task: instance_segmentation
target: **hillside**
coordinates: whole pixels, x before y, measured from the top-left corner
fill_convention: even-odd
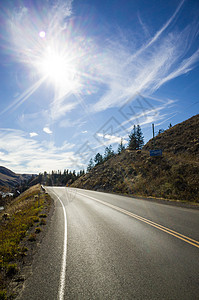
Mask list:
[[[26,180],[30,179],[32,175],[28,174],[17,174],[6,168],[2,166],[0,166],[0,187],[4,187],[11,188],[15,187],[18,183],[19,184],[25,180]]]
[[[199,114],[198,114],[187,120],[172,127],[164,132],[160,134],[155,137],[155,148],[158,149],[162,149],[162,150],[167,152],[171,152],[175,154],[181,154],[190,155],[196,158],[197,159],[199,159]],[[153,140],[151,139],[143,148],[143,150],[149,150],[153,148]]]
[[[49,195],[48,195],[42,190],[40,185],[36,185],[25,191],[6,206],[5,210],[0,211],[0,288],[0,299],[15,299],[23,287],[25,279],[29,277],[31,272],[31,267],[34,256],[37,252],[40,244],[45,233],[45,228],[49,218],[52,214],[53,210],[53,204]]]
[[[148,196],[199,202],[199,190],[198,186],[199,178],[199,165],[198,156],[199,146],[198,141],[199,115],[190,119],[169,129],[155,138],[155,145],[159,148],[164,150],[162,157],[150,157],[148,149],[152,149],[152,140],[149,141],[141,151],[130,150],[126,149],[122,153],[111,158],[105,162],[94,167],[91,171],[74,182],[71,186],[80,188],[120,193],[125,193],[131,195]]]

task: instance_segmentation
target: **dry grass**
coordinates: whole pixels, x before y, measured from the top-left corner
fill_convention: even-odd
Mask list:
[[[190,158],[195,160],[199,162],[199,114],[187,120],[172,127],[161,134],[160,134],[155,137],[155,147],[158,149],[175,154],[179,154],[187,160]],[[148,150],[153,148],[153,141],[151,140],[144,146],[143,150]]]
[[[199,164],[189,156],[189,160],[186,160],[185,155],[176,155],[172,153],[164,153],[163,157],[150,157],[148,151],[141,151],[141,152],[126,150],[121,154],[115,156],[104,163],[93,168],[90,172],[73,183],[72,186],[82,188],[94,190],[99,190],[134,195],[157,197],[168,199],[184,200],[194,202],[199,202],[199,190],[198,186],[199,178]]]
[[[44,206],[48,205],[48,201],[46,199],[47,196],[43,193],[40,194],[40,184],[32,187],[26,191],[13,201],[0,216],[0,299],[6,299],[6,289],[9,283],[9,279],[13,277],[18,269],[17,263],[21,258],[25,256],[28,249],[22,246],[21,242],[27,235],[29,229],[37,224],[40,220],[38,215],[43,211]],[[37,229],[37,233],[39,233],[39,229]]]

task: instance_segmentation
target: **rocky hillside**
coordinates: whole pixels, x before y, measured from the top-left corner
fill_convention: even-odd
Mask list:
[[[26,180],[30,179],[32,175],[28,174],[17,174],[6,168],[2,166],[0,166],[0,187],[4,187],[11,188],[15,187],[18,183],[19,184],[25,180]]]
[[[152,142],[151,140],[147,143],[142,151],[130,150],[126,149],[120,154],[114,156],[105,162],[96,166],[88,173],[76,180],[71,186],[81,188],[111,192],[122,193],[133,195],[148,196],[199,202],[199,188],[198,184],[199,180],[198,140],[199,134],[197,136],[199,125],[199,115],[190,119],[169,129],[155,138],[156,147],[164,150],[162,157],[150,157],[148,149],[151,149]]]

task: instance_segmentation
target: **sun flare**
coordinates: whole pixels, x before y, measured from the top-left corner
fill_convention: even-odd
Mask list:
[[[57,86],[67,86],[77,81],[77,75],[76,77],[77,69],[76,71],[77,66],[76,66],[75,62],[69,53],[65,52],[63,53],[52,48],[48,47],[40,59],[39,64],[39,69],[43,76],[47,77],[50,81],[52,83],[56,85]]]
[[[46,16],[42,16],[38,15],[38,10],[32,11],[25,7],[18,13],[14,14],[14,17],[9,22],[11,33],[10,33],[13,45],[12,48],[17,60],[26,67],[27,75],[33,83],[19,98],[15,104],[22,103],[40,88],[50,92],[49,102],[53,104],[51,110],[54,110],[54,105],[57,109],[57,102],[61,107],[61,104],[69,102],[70,98],[74,100],[84,94],[89,94],[91,90],[91,84],[95,78],[93,63],[96,57],[92,39],[88,39],[84,37],[84,33],[77,29],[72,19],[70,19],[71,13],[68,1],[64,1],[63,5],[61,4],[55,7],[50,5],[49,10],[46,8]],[[32,21],[34,18],[34,24]]]

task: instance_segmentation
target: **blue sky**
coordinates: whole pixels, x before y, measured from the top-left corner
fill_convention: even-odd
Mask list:
[[[129,135],[134,125],[140,124],[146,142],[152,137],[151,123],[155,123],[155,130],[166,129],[170,123],[174,125],[198,113],[199,109],[198,93],[199,87],[199,2],[195,0],[184,1],[174,0],[108,0],[30,1],[20,1],[1,1],[0,6],[0,153],[0,164],[19,173],[37,173],[45,171],[70,169],[75,170],[86,168],[89,159],[99,152],[103,155],[105,146],[111,145],[116,150],[121,139],[127,144]]]

